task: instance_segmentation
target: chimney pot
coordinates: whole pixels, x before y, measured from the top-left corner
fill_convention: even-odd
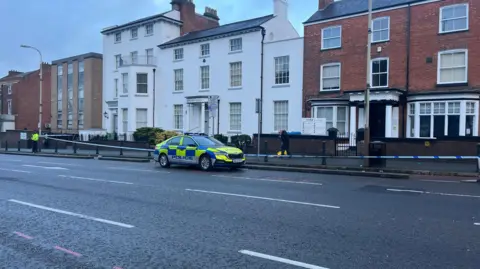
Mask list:
[[[326,8],[335,1],[333,0],[319,0],[319,5],[318,9],[321,10],[325,9]]]

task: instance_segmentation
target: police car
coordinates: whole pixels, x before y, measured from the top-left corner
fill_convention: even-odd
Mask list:
[[[205,171],[210,170],[215,167],[227,167],[232,169],[242,167],[245,163],[245,157],[243,151],[237,148],[228,146],[217,140],[216,139],[205,134],[189,133],[185,133],[185,134],[173,137],[161,143],[156,145],[154,156],[155,161],[159,163],[164,168],[168,168],[171,164],[180,165],[193,165],[198,166]]]

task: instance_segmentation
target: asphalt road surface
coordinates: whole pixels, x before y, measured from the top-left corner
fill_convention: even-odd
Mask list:
[[[203,172],[188,168],[163,169],[152,163],[134,163],[21,156],[0,155],[0,268],[114,268],[119,269],[142,268],[306,268],[314,269],[363,268],[480,268],[480,184],[459,183],[454,181],[409,181],[249,170]]]

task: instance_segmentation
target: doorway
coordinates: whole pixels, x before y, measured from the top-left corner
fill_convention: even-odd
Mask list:
[[[369,121],[370,129],[370,134],[372,138],[383,138],[385,137],[386,115],[386,106],[385,104],[377,103],[371,103],[370,106],[370,117]]]

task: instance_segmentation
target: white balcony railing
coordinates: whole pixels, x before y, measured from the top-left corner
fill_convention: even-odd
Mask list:
[[[152,56],[143,55],[137,56],[133,56],[129,55],[127,56],[121,56],[120,58],[119,67],[137,65],[156,65],[156,57]]]

